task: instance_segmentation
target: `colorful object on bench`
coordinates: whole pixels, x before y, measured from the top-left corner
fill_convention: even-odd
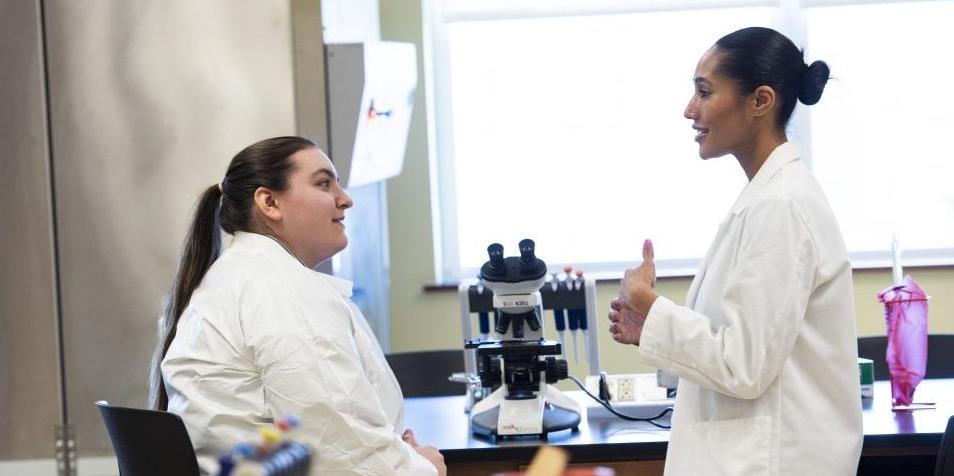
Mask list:
[[[293,431],[301,425],[296,417],[285,417],[277,420],[274,425],[267,425],[259,428],[260,439],[257,443],[245,442],[237,444],[228,452],[219,457],[219,476],[307,476],[311,463],[312,449],[304,444],[292,440]]]
[[[911,404],[916,386],[925,376],[927,360],[927,329],[928,325],[927,302],[929,298],[912,277],[907,276],[899,283],[880,292],[877,299],[884,304],[887,333],[887,342],[886,359],[888,365],[892,390],[892,402],[894,406],[906,406]]]

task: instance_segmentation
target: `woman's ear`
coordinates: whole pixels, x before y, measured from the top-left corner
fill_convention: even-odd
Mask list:
[[[776,93],[771,87],[763,85],[758,87],[752,94],[752,102],[751,102],[753,114],[757,117],[765,116],[766,115],[773,111],[776,103]]]
[[[277,222],[282,220],[283,214],[277,203],[276,197],[274,192],[264,187],[260,187],[255,190],[253,196],[255,207],[269,222]]]

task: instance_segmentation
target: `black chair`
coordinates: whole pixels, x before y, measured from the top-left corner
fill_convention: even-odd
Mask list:
[[[107,401],[97,401],[96,404],[101,414],[117,457],[121,476],[166,476],[170,475],[199,476],[199,469],[192,443],[182,420],[178,415],[168,412],[110,406]]]
[[[928,334],[928,358],[925,378],[954,378],[954,334]],[[886,360],[887,336],[880,335],[878,336],[866,336],[858,338],[858,356],[874,360],[874,376],[876,380],[889,380],[889,374]]]
[[[954,476],[954,416],[949,418],[948,423],[940,444],[935,471],[935,476]]]
[[[386,358],[401,387],[404,397],[424,397],[458,395],[464,395],[466,391],[465,385],[461,383],[448,381],[448,376],[453,373],[464,371],[463,349],[452,350],[442,350],[396,353],[386,354]]]

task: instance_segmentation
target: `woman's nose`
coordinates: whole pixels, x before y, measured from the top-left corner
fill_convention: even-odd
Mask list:
[[[343,190],[341,190],[340,195],[338,200],[338,204],[339,208],[345,209],[353,207],[353,201],[349,194]]]
[[[694,104],[695,100],[693,97],[687,105],[684,111],[684,117],[687,119],[696,119],[696,109]]]

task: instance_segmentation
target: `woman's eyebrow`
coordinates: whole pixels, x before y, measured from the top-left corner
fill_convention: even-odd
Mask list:
[[[333,170],[326,168],[321,168],[312,173],[312,177],[317,177],[322,175],[326,175],[330,178],[337,180],[337,176]]]

